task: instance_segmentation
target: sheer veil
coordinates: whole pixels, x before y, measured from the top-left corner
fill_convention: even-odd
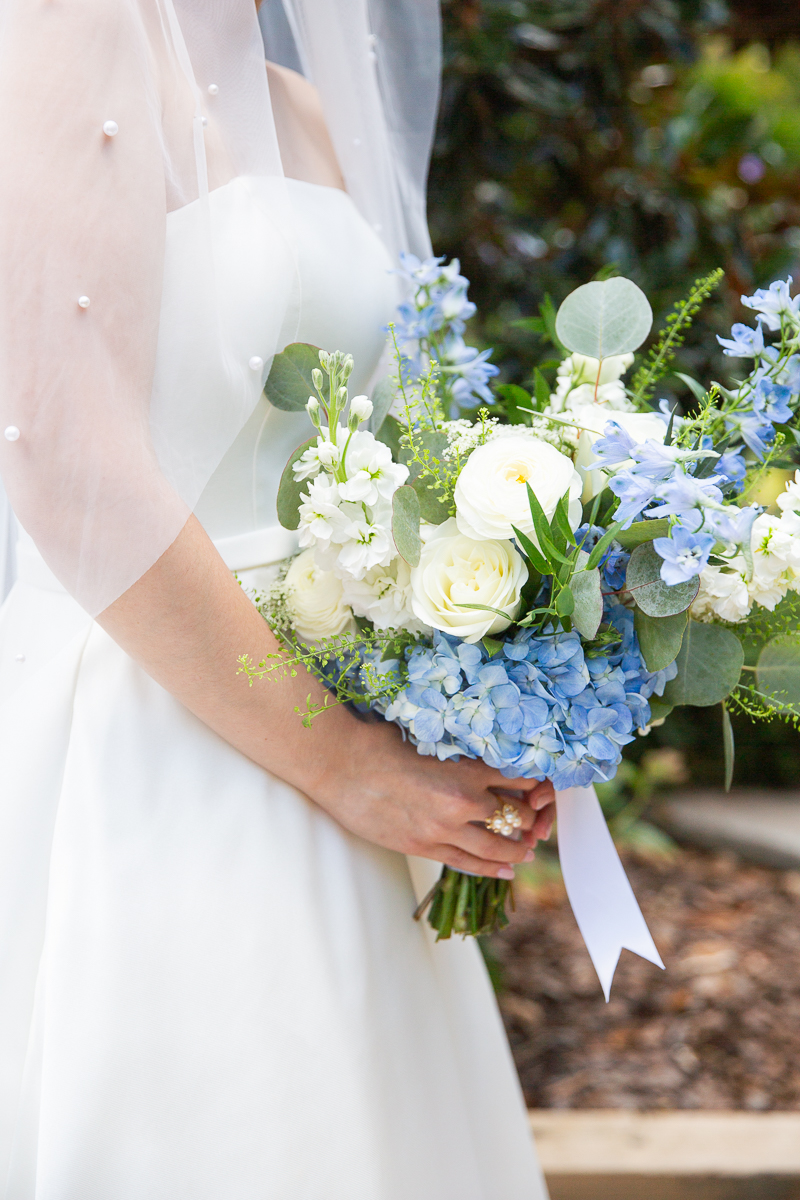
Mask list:
[[[260,30],[253,0],[0,0],[0,355],[0,589],[13,575],[9,504],[62,583],[92,615],[100,612],[147,570],[176,537],[208,480],[258,400],[271,355],[291,338],[297,317],[294,239],[263,54],[303,72],[316,85],[350,196],[394,256],[402,249],[429,253],[423,195],[438,96],[440,52],[438,0],[267,0]],[[259,357],[244,355],[217,304],[214,192],[242,179],[248,205],[259,207],[264,238],[253,254],[270,278],[271,305]],[[159,321],[169,267],[166,229],[174,219],[191,239],[195,314],[214,353],[224,405],[195,408],[159,380]]]

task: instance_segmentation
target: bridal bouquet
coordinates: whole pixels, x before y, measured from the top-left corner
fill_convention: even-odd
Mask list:
[[[413,293],[392,328],[398,370],[368,398],[347,393],[353,358],[296,343],[275,358],[266,387],[268,399],[282,410],[306,409],[318,433],[293,453],[277,496],[280,522],[299,533],[300,550],[258,605],[284,646],[269,662],[240,662],[250,678],[307,668],[328,684],[327,701],[302,713],[306,724],[331,704],[348,703],[401,725],[421,755],[478,757],[510,778],[551,779],[558,790],[613,778],[624,746],[678,705],[722,705],[728,784],[734,758],[729,708],[762,718],[800,718],[800,472],[790,478],[800,399],[800,304],[783,281],[742,301],[757,314],[755,326],[735,325],[723,351],[749,364],[741,381],[705,385],[681,374],[692,400],[682,416],[654,392],[697,309],[722,275],[701,280],[675,309],[628,385],[622,381],[653,325],[650,304],[635,283],[619,277],[588,283],[532,323],[561,353],[554,386],[537,370],[531,391],[492,383],[498,369],[462,339],[473,310],[458,263],[404,257],[402,265]],[[444,869],[430,901],[429,919],[441,938],[455,932],[481,934],[505,923],[509,883]],[[512,804],[502,806],[488,826],[511,837],[518,818]],[[764,487],[777,478],[781,489],[770,497]]]

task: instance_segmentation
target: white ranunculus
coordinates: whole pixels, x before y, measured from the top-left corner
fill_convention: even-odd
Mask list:
[[[473,451],[460,474],[455,487],[456,520],[461,534],[476,539],[510,539],[514,537],[513,526],[528,534],[533,535],[533,526],[526,484],[530,486],[548,518],[552,518],[560,497],[569,492],[569,522],[575,529],[581,520],[581,495],[583,481],[570,459],[549,444],[531,436],[512,436],[491,441]]]
[[[589,471],[587,466],[597,458],[592,446],[602,434],[608,421],[614,421],[640,443],[649,439],[664,443],[666,425],[662,417],[655,413],[609,411],[605,405],[591,404],[576,409],[572,414],[572,418],[581,428],[575,462],[584,479],[582,500],[586,503],[605,488],[608,477],[602,470]]]
[[[296,557],[291,564],[285,578],[285,587],[288,607],[294,628],[301,638],[313,641],[341,633],[351,624],[353,613],[344,601],[341,581],[331,572],[322,570],[316,565],[313,550],[306,550]]]
[[[460,533],[455,518],[450,518],[427,535],[422,547],[419,565],[411,571],[412,608],[419,620],[431,627],[474,643],[486,635],[500,632],[509,626],[519,611],[521,590],[528,578],[527,566],[509,540],[476,540]],[[480,609],[464,608],[464,604],[486,605],[508,614],[507,619]]]

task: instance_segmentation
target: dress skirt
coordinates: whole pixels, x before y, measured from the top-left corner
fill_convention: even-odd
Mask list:
[[[469,940],[435,944],[429,927],[412,919],[416,891],[434,879],[438,868],[374,846],[348,833],[309,800],[232,749],[147,676],[57,585],[41,562],[25,568],[0,613],[0,1188],[7,1200],[543,1200],[546,1196],[515,1071],[478,947]]]

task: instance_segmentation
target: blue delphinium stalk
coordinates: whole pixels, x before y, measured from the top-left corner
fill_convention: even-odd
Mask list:
[[[475,305],[467,299],[468,280],[461,275],[458,259],[444,265],[444,257],[421,260],[410,254],[401,254],[400,274],[413,286],[412,300],[400,305],[394,328],[398,343],[404,356],[404,368],[417,378],[432,360],[438,364],[438,376],[447,397],[450,416],[457,417],[461,410],[473,408],[480,402],[492,403],[492,395],[488,386],[489,380],[498,374],[498,368],[489,361],[491,350],[481,352],[465,343],[463,337],[467,320],[475,313]]]

